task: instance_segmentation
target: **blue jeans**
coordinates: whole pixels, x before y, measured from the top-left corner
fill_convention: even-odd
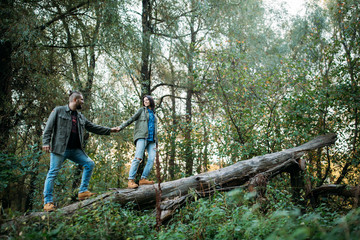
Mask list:
[[[135,157],[132,161],[129,173],[129,179],[135,179],[136,174],[138,170],[139,164],[141,163],[144,153],[145,149],[147,150],[148,154],[148,159],[145,167],[142,174],[141,179],[146,178],[148,177],[153,166],[154,161],[156,153],[156,143],[154,142],[150,142],[148,143],[146,139],[138,139],[136,143],[136,150]]]
[[[44,202],[45,204],[53,202],[53,197],[54,181],[59,171],[60,170],[65,159],[69,159],[74,162],[84,167],[79,193],[87,191],[87,190],[92,173],[95,164],[93,160],[92,160],[80,149],[67,149],[63,155],[52,153],[50,155],[50,168],[47,175],[45,182],[44,189]]]

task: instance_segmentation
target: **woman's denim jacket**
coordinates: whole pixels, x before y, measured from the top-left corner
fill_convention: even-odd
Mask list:
[[[43,146],[50,146],[51,152],[58,154],[62,154],[65,152],[70,136],[72,124],[71,111],[68,105],[56,107],[51,113],[45,127],[43,134]],[[94,124],[88,120],[78,111],[78,121],[77,121],[79,137],[81,146],[83,147],[85,130],[89,131],[96,134],[103,135],[110,135],[110,128],[97,125]]]
[[[147,139],[148,137],[148,126],[149,114],[146,107],[142,107],[129,119],[125,122],[119,126],[121,131],[123,129],[135,121],[134,138],[134,142],[135,144],[137,140],[141,138]],[[155,127],[154,140],[157,144],[157,118],[155,113],[154,112],[155,122],[154,121]]]

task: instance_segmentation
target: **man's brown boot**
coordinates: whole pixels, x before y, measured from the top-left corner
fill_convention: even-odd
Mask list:
[[[78,194],[78,199],[81,201],[86,199],[92,196],[96,195],[96,193],[92,193],[89,191],[84,191],[86,192],[82,192]]]
[[[44,205],[44,211],[47,212],[51,212],[55,210],[56,209],[56,205],[55,207],[54,203],[51,202]]]
[[[142,179],[140,179],[139,184],[140,185],[147,185],[154,184],[154,181],[150,181],[144,178]]]

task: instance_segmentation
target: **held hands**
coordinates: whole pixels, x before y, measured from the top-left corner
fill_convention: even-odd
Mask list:
[[[42,150],[47,153],[50,153],[50,146],[48,145],[44,145],[43,147],[42,145]]]
[[[119,132],[120,131],[120,127],[113,127],[112,129],[111,127],[111,132]]]

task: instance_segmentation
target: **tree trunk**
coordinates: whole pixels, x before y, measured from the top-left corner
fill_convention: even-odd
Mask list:
[[[12,47],[10,42],[1,42],[0,45],[0,87],[0,129],[0,152],[6,151],[9,137],[9,133],[13,126],[12,125],[11,117],[12,113],[11,105],[11,83],[12,79],[11,58],[11,51]]]
[[[188,75],[188,82],[187,86],[188,88],[186,94],[186,120],[185,131],[184,136],[185,134],[185,139],[184,143],[185,145],[186,175],[190,177],[193,173],[193,151],[191,134],[192,130],[192,100],[194,84],[194,59],[196,39],[197,32],[195,30],[195,20],[196,14],[194,10],[195,8],[193,1],[191,1],[191,6],[192,12],[190,22],[190,35],[191,39],[187,55]]]
[[[96,23],[95,28],[92,35],[88,34],[88,40],[90,44],[89,51],[89,55],[88,72],[87,81],[85,85],[84,94],[85,99],[89,102],[93,101],[92,100],[92,89],[94,80],[96,63],[96,50],[95,48],[98,41],[100,28],[101,26],[101,14],[99,8],[95,7],[96,15]]]
[[[208,155],[209,149],[208,151],[209,143],[208,128],[207,128],[208,126],[207,121],[206,123],[203,119],[203,125],[204,137],[203,141],[205,146],[203,152],[203,158],[202,167],[201,171],[203,172],[207,172],[208,170],[208,164],[209,153]]]
[[[150,40],[151,34],[151,22],[152,4],[152,0],[142,0],[142,44],[141,67],[141,79],[140,77],[141,85],[141,92],[142,96],[151,94],[151,88],[150,90],[151,84],[150,76],[151,74],[150,60],[151,46]]]
[[[192,123],[191,125],[192,119],[192,102],[191,104],[192,98],[192,91],[190,88],[187,92],[186,101],[186,120],[184,138],[185,152],[186,170],[185,168],[186,174],[187,176],[191,176],[193,171],[193,155],[192,140],[191,136],[192,128]]]
[[[175,179],[175,170],[176,146],[177,127],[176,110],[175,92],[174,86],[171,86],[171,95],[172,93],[171,100],[171,110],[172,122],[172,126],[170,126],[172,129],[170,139],[170,148],[169,167],[169,172],[170,178],[171,180]],[[175,84],[175,81],[173,81],[173,84]]]
[[[7,152],[7,148],[10,131],[13,128],[11,119],[14,113],[12,109],[11,91],[12,77],[12,67],[11,56],[13,48],[11,40],[5,40],[5,35],[8,30],[8,26],[3,23],[0,27],[0,36],[2,40],[0,43],[0,152]],[[13,17],[9,11],[2,11],[0,16],[4,23],[13,18]],[[12,1],[1,1],[0,5],[2,9],[13,9],[13,5]]]

